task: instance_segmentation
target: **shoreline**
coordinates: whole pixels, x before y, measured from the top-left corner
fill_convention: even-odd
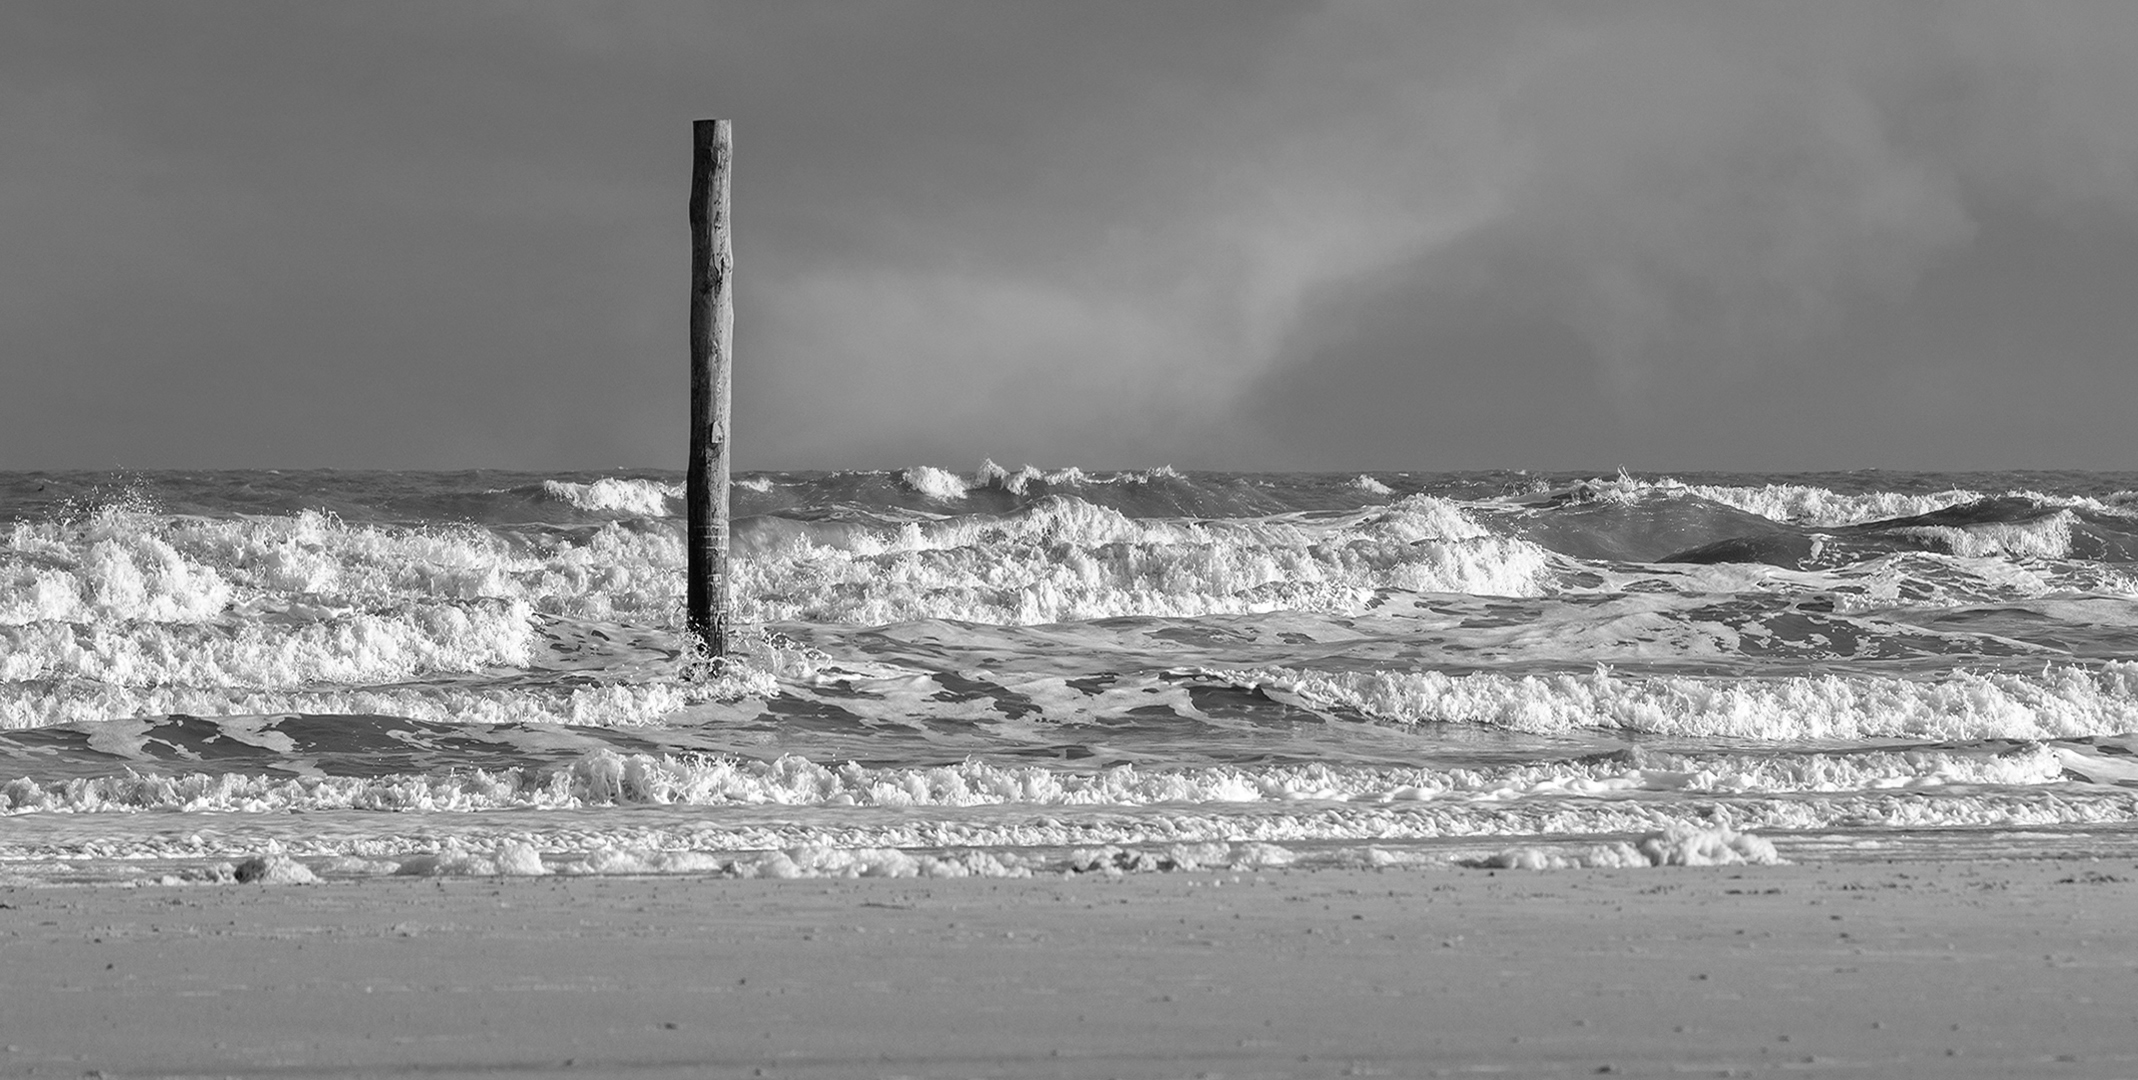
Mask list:
[[[798,1077],[1520,1075],[2133,1075],[2128,1000],[2138,977],[2138,863],[2122,858],[1547,870],[1426,869],[1203,872],[1062,878],[737,880],[688,877],[399,878],[284,885],[141,887],[54,885],[0,889],[0,1001],[6,1001],[0,1074],[82,1076],[794,1076]]]

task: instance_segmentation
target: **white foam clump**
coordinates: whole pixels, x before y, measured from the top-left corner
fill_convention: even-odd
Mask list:
[[[1392,489],[1387,485],[1379,481],[1370,475],[1361,474],[1352,481],[1352,486],[1373,495],[1388,495],[1392,493]]]
[[[107,509],[82,524],[16,521],[0,549],[0,626],[40,621],[76,621],[196,622],[216,617],[230,606],[238,592],[217,567],[185,550],[184,539],[150,527],[155,518]]]
[[[1068,866],[1072,872],[1085,873],[1098,872],[1116,875],[1134,872],[1165,872],[1221,869],[1239,871],[1283,868],[1295,865],[1299,859],[1295,853],[1279,845],[1263,842],[1206,841],[1171,845],[1162,851],[1137,850],[1111,844],[1101,848],[1076,848],[1069,853]]]
[[[1501,868],[1544,870],[1582,867],[1603,868],[1682,866],[1773,865],[1785,863],[1770,841],[1749,833],[1738,832],[1726,826],[1704,827],[1681,823],[1632,843],[1621,841],[1570,851],[1531,846],[1508,849],[1480,863]]]
[[[782,879],[844,877],[958,878],[963,877],[1022,878],[1051,865],[1040,855],[978,849],[931,852],[876,846],[851,847],[819,844],[729,855],[716,852],[607,846],[579,858],[557,858],[556,872],[568,874],[716,874],[729,877]],[[1226,869],[1235,871],[1280,868],[1296,864],[1296,855],[1280,845],[1260,842],[1208,841],[1170,845],[1158,852],[1114,846],[1072,849],[1063,868],[1076,873],[1098,872],[1112,874]]]
[[[395,873],[411,876],[544,876],[551,872],[543,863],[540,854],[533,844],[522,840],[508,840],[486,849],[469,847],[456,836],[444,842],[435,854],[419,855],[401,861]]]
[[[723,871],[732,876],[746,878],[886,877],[1029,877],[1030,870],[1011,857],[976,850],[943,855],[917,854],[894,848],[844,848],[824,846],[804,846],[735,860]]]
[[[831,845],[803,845],[772,851],[723,852],[607,844],[585,854],[553,853],[546,859],[530,844],[513,840],[489,849],[469,848],[456,839],[447,843],[437,855],[421,855],[401,861],[347,856],[327,860],[320,868],[327,873],[352,876],[498,876],[699,875],[754,879],[895,877],[899,878],[1028,877],[1032,871],[1028,861],[1012,853],[970,850],[938,854],[885,847],[843,847]]]
[[[545,480],[542,487],[549,497],[591,513],[607,513],[641,517],[673,516],[670,502],[684,497],[682,485],[643,479],[604,477],[586,483],[552,480]]]
[[[1619,677],[1602,665],[1590,672],[1515,676],[1489,672],[1457,674],[1430,671],[1314,672],[1285,669],[1203,672],[1209,677],[1244,687],[1275,689],[1303,707],[1349,710],[1382,719],[1413,723],[1452,722],[1538,733],[1610,729],[1688,736],[1789,740],[1903,737],[1971,740],[2071,738],[2138,730],[2138,662],[2116,661],[2098,667],[2046,667],[2036,674],[1956,671],[1934,678],[1828,674],[1757,678],[1675,676]]]
[[[386,873],[429,876],[640,875],[692,874],[747,879],[879,878],[1024,878],[1049,865],[1042,856],[976,848],[946,851],[914,851],[896,847],[807,844],[766,851],[727,852],[609,844],[583,854],[551,853],[546,860],[528,843],[512,840],[488,849],[471,848],[456,839],[448,841],[437,855],[420,855],[400,862],[343,857],[322,864],[324,872],[355,875]],[[1071,851],[1064,868],[1072,872],[1124,873],[1222,869],[1241,870],[1281,868],[1295,863],[1293,852],[1269,843],[1212,841],[1195,844],[1176,844],[1157,852],[1127,849],[1117,846]]]
[[[965,499],[970,486],[968,482],[953,472],[932,466],[917,466],[904,471],[900,477],[905,486],[918,493],[938,501],[949,502]]]

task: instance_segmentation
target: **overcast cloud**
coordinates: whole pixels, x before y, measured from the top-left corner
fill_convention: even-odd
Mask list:
[[[1221,468],[2138,468],[2138,4],[1365,3],[101,4],[71,0],[0,7],[0,467],[680,467],[684,451],[689,121],[720,115],[736,121],[737,455],[745,468],[968,466],[978,462]]]

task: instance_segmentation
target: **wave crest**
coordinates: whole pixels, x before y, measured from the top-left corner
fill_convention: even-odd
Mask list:
[[[1358,714],[1403,723],[1460,723],[1540,734],[1606,729],[1692,737],[1742,738],[1769,741],[1832,741],[1895,738],[1974,740],[2076,738],[2138,730],[2138,662],[2111,662],[2100,667],[2045,667],[2038,675],[1957,671],[1936,682],[1892,677],[1823,675],[1762,678],[1620,677],[1601,665],[1592,672],[1514,676],[1495,673],[1450,674],[1431,671],[1316,672],[1275,669],[1202,673],[1207,677],[1262,691],[1305,708]]]
[[[603,477],[587,483],[553,480],[543,481],[542,488],[547,498],[568,504],[588,513],[641,517],[671,517],[679,515],[685,491],[682,485],[642,479]]]

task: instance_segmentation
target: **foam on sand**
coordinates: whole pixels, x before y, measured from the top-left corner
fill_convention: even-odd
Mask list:
[[[544,852],[525,839],[471,841],[451,836],[431,851],[381,858],[344,855],[303,862],[278,849],[233,863],[217,862],[171,874],[157,883],[313,884],[325,878],[400,876],[491,877],[684,875],[735,878],[1025,878],[1035,874],[1108,875],[1225,871],[1246,872],[1313,866],[1459,865],[1540,870],[1600,867],[1779,865],[1786,862],[1766,839],[1727,828],[1680,824],[1634,839],[1581,848],[1564,845],[1515,847],[1484,858],[1402,856],[1382,848],[1298,851],[1273,842],[1212,840],[1157,845],[1119,844],[1058,850],[914,850],[910,848],[808,844],[766,851],[714,851],[666,848],[628,841],[603,843],[584,851]]]
[[[1477,864],[1505,868],[1540,870],[1585,867],[1620,868],[1624,867],[1774,865],[1785,862],[1768,840],[1746,833],[1739,833],[1725,826],[1710,828],[1679,825],[1633,842],[1620,841],[1568,852],[1534,846],[1511,848]]]
[[[1906,750],[1828,754],[1805,752],[1678,754],[1657,751],[1498,767],[1369,767],[1321,763],[1188,768],[1124,765],[1089,771],[973,760],[927,768],[873,767],[786,755],[770,760],[589,750],[559,766],[442,769],[430,774],[396,773],[378,776],[272,775],[168,770],[144,762],[118,775],[45,782],[19,778],[0,786],[0,813],[169,811],[316,812],[332,810],[467,811],[631,805],[922,808],[1037,807],[1112,809],[1171,806],[1245,806],[1319,803],[1394,806],[1426,804],[1505,808],[1526,800],[1629,797],[1658,793],[1730,795],[1938,790],[1983,785],[2022,788],[2060,784],[2076,762],[2100,760],[2099,752],[2039,745],[2013,750]],[[227,724],[224,737],[303,758],[308,750],[263,723],[251,731]],[[125,735],[113,732],[102,744],[113,756],[126,755]]]

